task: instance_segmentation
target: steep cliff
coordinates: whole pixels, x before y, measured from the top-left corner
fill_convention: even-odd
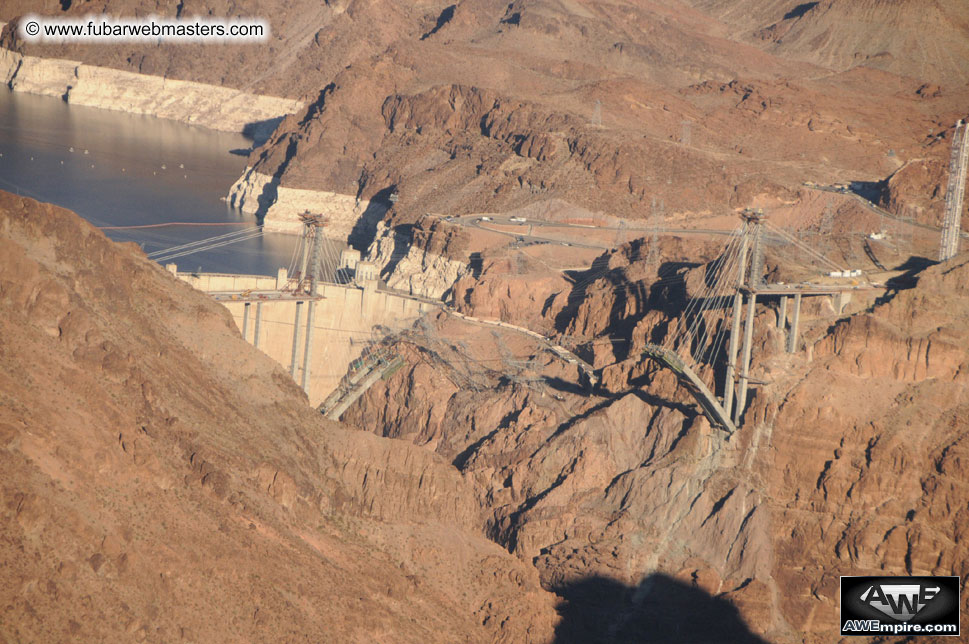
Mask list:
[[[0,192],[0,461],[4,475],[0,487],[3,635],[14,640],[277,641],[549,641],[555,621],[554,598],[540,589],[534,572],[480,535],[481,511],[467,479],[435,455],[324,422],[281,368],[242,340],[225,309],[153,264],[134,246],[119,246],[67,211]]]
[[[468,245],[469,233],[455,226],[448,225],[433,217],[423,217],[416,224],[391,227],[382,222],[377,223],[373,240],[367,250],[366,259],[376,265],[388,287],[422,297],[440,299],[450,293],[453,286],[462,277],[470,274]]]
[[[960,536],[967,519],[963,504],[952,501],[968,480],[957,464],[969,433],[969,399],[968,256],[922,271],[914,288],[890,292],[881,301],[854,301],[841,315],[822,297],[802,310],[803,347],[787,355],[773,309],[764,306],[755,319],[753,378],[759,380],[739,433],[729,439],[709,425],[671,375],[638,356],[645,341],[661,340],[691,292],[700,267],[680,269],[681,279],[656,279],[635,250],[615,259],[616,279],[593,282],[578,297],[575,329],[601,370],[602,384],[590,394],[569,365],[547,358],[538,345],[517,347],[482,334],[465,335],[445,348],[429,334],[418,351],[407,348],[409,367],[375,388],[345,418],[352,424],[377,419],[376,432],[418,444],[445,457],[475,481],[478,497],[490,510],[491,537],[538,568],[545,586],[586,607],[589,623],[576,626],[588,642],[633,636],[643,614],[660,607],[674,615],[689,610],[689,602],[660,597],[663,575],[673,577],[737,608],[752,629],[773,641],[829,642],[837,623],[839,574],[961,574],[968,554]],[[606,607],[585,592],[589,575],[614,580],[616,606]],[[697,641],[717,641],[702,625],[689,625]],[[611,629],[596,627],[596,617],[613,620]],[[618,273],[630,279],[623,291],[617,290]],[[434,395],[417,395],[427,384]]]

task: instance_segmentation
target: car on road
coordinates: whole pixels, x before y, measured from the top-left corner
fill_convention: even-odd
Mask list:
[[[523,217],[510,217],[509,221],[516,223],[524,223],[528,220],[527,219]]]

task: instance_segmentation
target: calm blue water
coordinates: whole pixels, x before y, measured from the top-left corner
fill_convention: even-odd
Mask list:
[[[220,200],[245,168],[245,157],[229,151],[247,149],[251,143],[240,135],[221,133],[160,119],[69,105],[57,98],[19,94],[0,86],[0,188],[71,209],[97,226],[126,226],[167,222],[244,223],[255,225],[254,218],[231,209]],[[267,234],[262,237],[175,259],[179,269],[274,275],[278,267],[289,266],[296,236]],[[114,240],[139,242],[147,253],[239,230],[244,226],[192,227],[181,226],[140,230],[104,231]]]

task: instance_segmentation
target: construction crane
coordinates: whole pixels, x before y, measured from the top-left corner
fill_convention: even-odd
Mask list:
[[[961,230],[961,219],[965,193],[967,161],[969,157],[969,136],[967,136],[967,125],[961,118],[956,126],[953,136],[952,149],[949,166],[949,175],[946,196],[946,205],[939,251],[939,261],[943,262],[953,257],[958,253]]]

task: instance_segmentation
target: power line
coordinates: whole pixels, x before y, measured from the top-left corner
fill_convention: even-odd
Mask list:
[[[168,227],[178,226],[193,227],[209,227],[232,226],[252,226],[251,222],[222,222],[214,223],[192,222],[166,222],[164,223],[137,225],[119,226],[95,226],[101,230],[117,230],[144,229]]]
[[[165,255],[193,247],[207,244],[222,240],[249,234],[254,230],[258,230],[258,227],[251,227],[241,231],[235,231],[221,235],[191,242],[186,243],[165,249],[146,254],[149,258],[161,255]]]
[[[159,263],[187,255],[203,252],[232,244],[257,238],[263,236],[263,230],[259,228],[241,236],[231,238],[217,243],[213,243],[180,251],[173,254],[167,254],[160,256],[153,257],[151,258]]]

